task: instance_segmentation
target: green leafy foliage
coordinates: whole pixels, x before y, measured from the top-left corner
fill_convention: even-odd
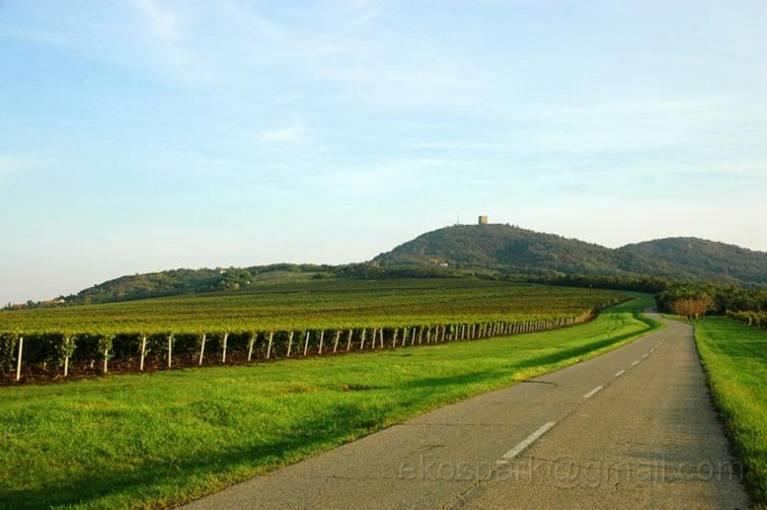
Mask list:
[[[244,289],[267,284],[304,281],[332,274],[336,269],[330,266],[307,265],[275,264],[274,265],[246,268],[188,269],[179,269],[152,273],[131,275],[117,278],[84,290],[76,295],[65,298],[66,304],[82,304],[114,302],[197,293]]]
[[[664,291],[658,294],[656,298],[660,308],[665,311],[672,311],[674,302],[685,299],[707,296],[712,300],[711,313],[721,315],[731,312],[767,310],[767,288],[748,288],[733,286],[725,286],[703,283],[682,283],[669,285]]]
[[[650,241],[612,249],[581,241],[500,224],[485,225],[458,225],[427,233],[375,258],[374,262],[383,266],[409,264],[434,267],[491,269],[498,272],[545,276],[576,274],[605,276],[616,275],[634,275],[640,277],[663,277],[678,280],[690,279],[705,280],[721,283],[767,285],[767,253],[753,251],[735,246],[694,238],[674,238]]]
[[[439,335],[441,339],[461,329],[466,336],[485,338],[502,328],[510,334],[555,329],[590,320],[593,311],[626,299],[627,295],[614,291],[525,285],[499,281],[431,279],[368,281],[335,280],[273,286],[266,290],[211,294],[130,302],[43,309],[32,309],[0,313],[0,331],[24,331],[26,340],[24,357],[27,379],[61,376],[57,369],[67,360],[68,374],[96,374],[108,371],[134,371],[142,368],[152,370],[228,361],[232,363],[307,354],[321,354],[320,341],[344,334],[341,352],[393,345],[397,335],[413,334],[417,331],[419,344]]]
[[[744,323],[751,326],[767,328],[767,312],[759,312],[747,311],[745,312],[728,312],[727,316],[733,319]]]
[[[0,331],[22,331],[26,334],[68,331],[83,333],[180,333],[237,331],[290,330],[407,326],[413,324],[426,324],[504,320],[535,320],[577,314],[625,295],[617,291],[555,287],[489,280],[449,279],[348,280],[344,279],[273,285],[259,289],[141,300],[130,302],[7,311],[0,312]],[[152,340],[152,349],[160,348],[161,342]]]
[[[14,369],[14,361],[16,354],[19,335],[13,332],[9,332],[5,333],[0,333],[0,376],[6,376]]]

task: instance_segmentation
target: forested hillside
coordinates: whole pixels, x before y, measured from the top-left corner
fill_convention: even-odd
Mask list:
[[[441,267],[462,268],[476,267],[529,274],[639,275],[679,279],[703,279],[718,283],[756,285],[767,285],[767,253],[753,251],[730,245],[694,238],[674,238],[650,241],[612,249],[582,241],[501,224],[484,225],[461,225],[440,229],[423,235],[375,258],[375,262],[382,265],[403,264],[432,265]]]
[[[695,281],[734,286],[767,286],[767,253],[695,238],[673,238],[650,241],[612,249],[578,240],[502,224],[462,225],[443,228],[422,235],[364,263],[335,266],[306,264],[278,264],[244,268],[182,269],[124,276],[93,286],[65,299],[66,304],[80,304],[123,301],[212,291],[245,289],[269,284],[332,278],[382,279],[388,278],[471,276],[489,278],[511,278],[555,284],[629,289],[658,293],[670,281]]]

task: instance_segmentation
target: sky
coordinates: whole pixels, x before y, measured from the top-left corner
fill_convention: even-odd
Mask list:
[[[491,220],[614,246],[661,237],[691,235],[767,251],[767,4],[762,0],[596,0],[294,1],[178,0],[0,0],[0,304],[69,294],[120,275],[175,268],[246,266],[278,262],[343,263],[366,260],[422,233],[487,213]]]

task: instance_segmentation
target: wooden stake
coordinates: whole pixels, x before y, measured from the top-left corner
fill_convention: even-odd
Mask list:
[[[63,376],[66,378],[68,375],[69,356],[70,355],[66,354],[64,360],[63,372]],[[70,338],[69,336],[65,336],[64,341],[67,352],[69,351],[69,346]]]
[[[167,363],[168,368],[172,368],[172,346],[173,336],[171,333],[168,337],[168,365]]]
[[[24,339],[22,335],[19,338],[18,353],[17,358],[16,377],[16,381],[19,381],[21,377],[22,355],[23,355],[23,343]]]
[[[363,329],[361,335],[360,350],[364,350],[365,341],[366,333],[366,329]]]
[[[202,365],[203,363],[205,346],[206,342],[206,334],[204,333],[201,340],[201,345],[199,357],[198,361],[198,365]]]
[[[292,350],[292,343],[294,335],[294,333],[292,330],[289,334],[288,348],[287,351],[287,357],[290,357]]]
[[[144,369],[145,356],[146,348],[147,337],[146,335],[142,335],[142,339],[140,355],[140,371],[143,371]]]
[[[319,344],[318,354],[322,354],[325,331],[323,329],[320,333]]]
[[[349,329],[348,332],[347,340],[346,351],[349,352],[351,348],[352,341],[353,331],[352,329]]]
[[[226,364],[227,346],[229,333],[227,332],[228,333],[224,333],[223,339],[222,354],[222,364]]]
[[[393,334],[393,339],[392,348],[396,348],[398,338],[399,328],[395,328]]]
[[[379,331],[375,328],[373,328],[372,337],[372,342],[371,349],[374,350],[376,349],[377,335],[377,331]]]
[[[253,332],[252,331],[249,341],[248,356],[247,360],[250,362],[252,360],[252,356],[256,339],[257,333]]]
[[[306,356],[308,352],[309,341],[310,335],[310,331],[307,331],[305,337],[304,347],[303,352],[303,356]]]
[[[267,360],[270,359],[273,344],[273,340],[274,332],[269,332],[268,341],[268,343],[266,357]]]
[[[340,339],[341,334],[341,330],[337,330],[336,333],[334,340],[333,354],[334,353],[336,353],[338,348],[338,346]]]

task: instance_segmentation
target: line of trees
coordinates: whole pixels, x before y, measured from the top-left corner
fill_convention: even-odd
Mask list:
[[[698,318],[708,314],[725,315],[735,312],[767,312],[767,287],[745,287],[730,285],[720,285],[694,281],[683,281],[654,277],[645,277],[634,275],[610,276],[601,276],[570,274],[526,279],[532,282],[561,286],[570,286],[584,288],[599,288],[643,292],[655,294],[659,309],[664,312],[674,313],[691,318]]]

